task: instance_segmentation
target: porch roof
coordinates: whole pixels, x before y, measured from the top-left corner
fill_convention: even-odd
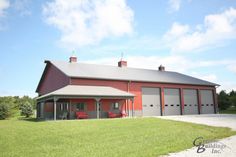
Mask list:
[[[61,98],[102,98],[125,98],[127,99],[134,98],[135,95],[118,89],[112,87],[106,86],[90,86],[72,85],[68,85],[59,89],[49,93],[36,98],[38,100],[50,99],[54,97]]]

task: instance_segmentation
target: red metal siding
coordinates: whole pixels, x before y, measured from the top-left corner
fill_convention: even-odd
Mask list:
[[[125,109],[123,108],[125,103],[125,101],[124,100],[116,99],[102,99],[100,102],[102,111],[109,111],[111,107],[111,103],[115,102],[119,102],[121,106],[120,109],[120,110],[124,109],[123,110]],[[69,101],[73,104],[74,103],[82,102],[86,104],[86,111],[96,111],[96,101],[93,99],[72,99]],[[76,111],[75,105],[74,107],[71,107],[71,111]]]
[[[47,67],[48,65],[46,72],[43,77],[42,81],[40,83],[38,91],[39,95],[47,94],[48,93],[56,90],[65,86],[69,84],[69,77],[68,77],[53,65],[49,63],[47,63]]]
[[[72,99],[70,100],[71,104],[82,102],[80,103],[85,103],[86,105],[86,110],[89,111],[95,111],[95,100],[93,99]],[[76,111],[76,107],[74,105],[71,109],[71,111]]]
[[[161,100],[162,108],[164,111],[164,97],[163,88],[169,88],[188,89],[206,89],[215,90],[215,87],[207,86],[192,85],[178,84],[173,84],[159,83],[139,82],[130,82],[129,88],[129,92],[135,94],[136,97],[134,99],[134,109],[137,110],[142,110],[142,93],[141,91],[142,87],[157,87],[162,89],[161,94]],[[73,85],[91,85],[104,86],[108,86],[119,89],[124,91],[128,91],[128,81],[121,81],[105,80],[85,79],[75,78],[71,78],[71,79],[70,83]],[[130,110],[132,109],[132,104],[130,100],[129,102]]]
[[[53,112],[54,106],[55,105],[51,102],[46,102],[44,105],[44,112]]]

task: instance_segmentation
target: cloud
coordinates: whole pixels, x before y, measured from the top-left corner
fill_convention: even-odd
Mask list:
[[[0,3],[0,17],[3,16],[4,16],[5,12],[4,12],[8,7],[9,9],[10,3],[8,0],[1,0]]]
[[[31,15],[30,6],[31,0],[16,0],[12,3],[12,7],[17,11],[20,16],[26,16]]]
[[[167,71],[174,71],[181,72],[185,73],[190,71],[194,76],[198,76],[202,75],[198,73],[193,73],[192,70],[194,69],[206,67],[210,67],[226,65],[232,63],[226,60],[218,61],[210,61],[212,60],[207,61],[197,60],[195,59],[193,60],[184,56],[179,55],[161,56],[155,56],[157,55],[149,56],[137,55],[135,56],[127,56],[123,57],[128,61],[128,66],[130,67],[139,68],[154,69],[158,69],[159,65],[161,65],[165,66]],[[121,59],[118,57],[108,57],[104,58],[92,60],[88,60],[84,62],[88,63],[92,63],[110,65],[117,65],[117,62]],[[214,77],[207,75],[209,76],[204,78],[214,78]]]
[[[170,13],[175,12],[179,10],[181,5],[181,0],[170,0],[168,2],[169,8],[168,12],[169,10]]]
[[[236,74],[236,68],[235,64],[236,66],[236,61],[233,63],[228,65],[227,68],[232,72]]]
[[[60,40],[65,46],[69,47],[78,48],[87,45],[92,45],[98,43],[106,38],[113,37],[120,37],[124,35],[131,34],[133,31],[133,20],[134,14],[131,8],[127,5],[125,0],[98,0],[94,1],[88,0],[66,0],[68,1],[60,0],[55,0],[52,2],[47,2],[43,7],[43,12],[45,19],[46,23],[55,27],[61,31],[62,35]]]
[[[178,23],[174,22],[171,28],[171,29],[167,31],[167,33],[163,36],[163,40],[168,43],[168,47],[170,48],[172,52],[188,52],[199,51],[223,45],[225,41],[236,39],[236,9],[234,8],[230,8],[219,14],[214,14],[205,16],[204,23],[200,25],[195,26],[191,29],[189,25],[182,25]],[[170,33],[173,32],[175,33]]]

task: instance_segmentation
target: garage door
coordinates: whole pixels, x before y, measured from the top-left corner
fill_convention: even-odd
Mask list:
[[[161,115],[160,108],[160,89],[158,88],[142,88],[142,102],[143,112],[143,116],[159,116]]]
[[[213,94],[212,90],[200,90],[201,100],[201,113],[204,114],[213,114],[214,112],[214,107],[213,98]]]
[[[180,115],[180,100],[179,89],[171,89],[168,88],[164,89],[164,103],[165,101],[164,115]]]
[[[188,89],[184,89],[183,91],[184,101],[184,113],[182,114],[196,114],[200,113],[198,111],[198,105],[197,94],[197,90]]]

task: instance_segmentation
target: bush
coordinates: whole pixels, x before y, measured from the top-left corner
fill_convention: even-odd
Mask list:
[[[4,104],[0,104],[0,120],[2,120],[8,118],[10,115],[10,107],[8,105]]]
[[[27,118],[31,116],[32,114],[33,116],[33,106],[28,102],[26,102],[20,106],[21,114],[22,115],[27,117]]]

